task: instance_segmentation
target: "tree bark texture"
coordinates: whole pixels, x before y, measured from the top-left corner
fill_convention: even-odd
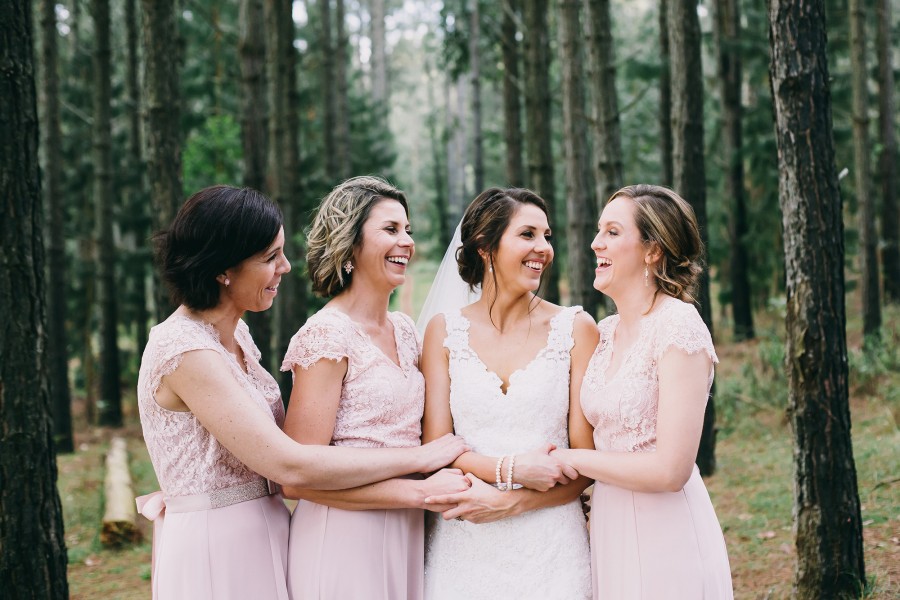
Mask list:
[[[881,254],[885,302],[900,303],[900,202],[898,202],[897,177],[898,160],[897,143],[894,121],[895,115],[894,76],[892,62],[891,29],[892,22],[891,9],[891,0],[877,0],[876,5],[877,24],[876,39],[878,60],[879,104],[879,139],[882,150],[879,159],[879,167],[881,183],[882,219],[882,250]]]
[[[261,191],[268,191],[265,184],[268,141],[267,103],[265,67],[266,43],[263,0],[241,0],[239,24],[239,47],[241,78],[241,137],[243,156],[243,185]],[[245,317],[255,342],[262,353],[261,364],[270,370],[274,370],[272,346],[272,328],[270,311],[246,312]]]
[[[861,294],[864,336],[879,336],[881,317],[877,239],[874,200],[870,183],[871,174],[869,154],[871,150],[869,143],[868,88],[868,76],[866,54],[866,13],[862,0],[849,0],[851,74],[853,103],[854,179],[857,201],[857,211],[859,231]]]
[[[43,221],[38,150],[38,122],[34,62],[32,1],[15,0],[0,3],[0,99],[0,179],[0,289],[0,314],[7,316],[0,321],[0,498],[0,585],[4,596],[18,600],[68,599],[66,576],[67,559],[60,498],[58,494],[46,352],[48,342],[45,299]]]
[[[350,125],[351,117],[349,109],[349,85],[348,76],[349,58],[348,54],[349,42],[346,32],[345,11],[345,0],[336,0],[335,23],[335,70],[334,75],[336,82],[336,149],[338,161],[338,175],[341,180],[347,179],[352,175]]]
[[[726,164],[724,183],[725,198],[731,200],[730,247],[730,268],[731,300],[734,324],[734,336],[736,340],[752,339],[754,335],[748,260],[746,245],[748,230],[743,154],[742,122],[743,114],[741,101],[742,67],[739,50],[740,36],[740,17],[738,0],[717,0],[714,4],[714,33],[717,41],[718,67],[722,108],[722,126],[723,148]]]
[[[385,4],[387,0],[371,0],[371,39],[372,51],[371,55],[372,77],[372,92],[373,98],[382,108],[386,108],[389,96],[387,69],[386,36],[385,26],[386,10]]]
[[[128,123],[128,151],[130,174],[127,204],[131,208],[133,251],[137,258],[129,276],[133,278],[135,305],[135,333],[138,358],[142,355],[148,338],[148,322],[150,318],[146,301],[147,290],[145,266],[152,262],[144,259],[144,249],[148,247],[150,218],[145,192],[146,188],[144,179],[145,169],[142,155],[141,114],[141,103],[139,81],[139,17],[137,7],[137,0],[125,0],[126,39],[126,88]]]
[[[147,177],[151,192],[151,205],[154,219],[153,226],[156,230],[166,229],[171,223],[183,200],[182,163],[182,143],[180,126],[179,57],[175,0],[141,0],[144,68],[144,82]],[[156,275],[156,287],[157,319],[161,321],[175,308],[168,298],[160,277]]]
[[[824,0],[769,0],[770,73],[775,112],[779,168],[779,198],[782,211],[787,297],[786,336],[786,365],[789,377],[789,411],[794,437],[794,528],[798,559],[793,583],[795,599],[808,600],[824,598],[858,597],[865,582],[862,530],[855,464],[851,444],[845,321],[844,256],[842,206],[834,162]]]
[[[100,319],[100,396],[98,404],[98,421],[100,425],[116,427],[122,425],[121,393],[118,342],[118,312],[115,277],[116,251],[114,246],[113,229],[112,149],[111,136],[111,65],[109,0],[92,0],[91,7],[95,31],[93,109],[93,194],[96,216],[98,302]]]
[[[616,74],[609,0],[585,0],[586,16],[587,44],[591,76],[592,94],[593,172],[597,200],[602,203],[622,187],[623,173],[620,125],[616,85]]]
[[[53,431],[57,452],[70,453],[74,451],[70,390],[68,376],[66,317],[67,309],[66,287],[62,282],[67,282],[64,229],[64,212],[62,192],[60,103],[58,70],[59,64],[57,21],[54,1],[44,0],[40,3],[42,68],[43,130],[45,207],[49,218],[48,229],[48,279],[58,283],[49,287],[47,299],[48,305],[48,337],[47,356],[49,368],[49,386],[53,419]]]
[[[470,0],[469,51],[472,98],[472,129],[474,185],[476,195],[485,189],[484,180],[484,145],[482,129],[481,59],[480,54],[480,15],[479,0]]]
[[[294,238],[295,232],[302,231],[303,225],[300,221],[301,207],[297,205],[301,196],[298,183],[299,161],[299,125],[296,62],[296,50],[294,46],[294,26],[291,0],[265,0],[264,11],[267,33],[266,59],[269,102],[269,143],[267,188],[284,213],[285,251],[293,266],[293,272],[281,278],[281,300],[275,304],[275,356],[284,356],[292,333],[304,322],[306,316],[304,291],[299,274],[303,272],[302,257]],[[288,372],[279,379],[283,398],[289,398],[291,380]]]
[[[340,177],[336,135],[336,103],[337,87],[335,75],[335,43],[332,28],[332,13],[331,0],[317,0],[320,14],[320,31],[319,42],[321,49],[322,114],[323,140],[325,159],[325,175],[331,185],[336,185]]]
[[[505,174],[508,186],[521,187],[526,186],[523,158],[521,116],[522,88],[520,78],[520,47],[517,39],[519,0],[504,0],[502,4],[501,41],[503,70],[503,94],[504,138],[506,146]]]
[[[530,187],[546,201],[549,211],[551,228],[554,224],[555,204],[556,206],[551,130],[550,72],[550,53],[547,0],[523,0],[524,21],[526,144]],[[543,284],[543,297],[554,304],[559,302],[559,270],[551,268],[546,274]]]
[[[706,208],[706,184],[704,154],[703,89],[700,28],[697,12],[697,0],[668,0],[668,26],[671,84],[671,126],[673,141],[673,187],[694,209],[704,247],[709,247]],[[716,441],[714,388],[707,403],[700,443],[696,462],[702,475],[709,475],[715,472],[715,445]],[[713,333],[708,269],[704,269],[700,279],[698,294],[698,309],[711,334]]]
[[[587,138],[588,123],[585,117],[585,97],[584,64],[581,45],[582,33],[579,16],[581,0],[557,0],[560,62],[562,74],[563,129],[565,160],[568,259],[567,264],[570,295],[569,304],[581,305],[592,317],[596,317],[600,296],[592,287],[596,262],[594,254],[590,247],[597,220],[597,203],[591,170]]]
[[[668,0],[659,0],[659,12],[658,16],[660,56],[659,110],[660,148],[661,184],[669,187],[673,186],[672,159],[671,101],[671,81],[668,24]]]

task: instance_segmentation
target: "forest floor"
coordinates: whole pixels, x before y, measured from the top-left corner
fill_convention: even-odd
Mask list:
[[[796,557],[792,536],[792,442],[786,414],[787,390],[783,366],[783,345],[778,330],[779,316],[776,309],[759,317],[757,340],[732,344],[723,326],[719,331],[717,347],[721,363],[716,376],[716,403],[718,415],[717,474],[705,479],[725,534],[737,599],[752,600],[789,598]],[[885,314],[886,334],[882,349],[867,357],[860,350],[858,311],[849,310],[848,338],[850,350],[852,431],[864,530],[864,552],[869,589],[865,598],[884,599],[900,597],[900,380],[900,310],[892,309]],[[125,399],[126,426],[118,431],[86,427],[82,402],[76,401],[76,454],[59,456],[59,488],[63,504],[69,563],[69,580],[71,599],[150,599],[151,524],[138,518],[144,541],[128,548],[105,549],[98,540],[103,508],[103,462],[110,437],[121,434],[127,439],[136,495],[153,492],[158,487],[141,436],[133,393]]]

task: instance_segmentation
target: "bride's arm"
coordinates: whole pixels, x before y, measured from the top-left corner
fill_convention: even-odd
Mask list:
[[[343,382],[348,366],[346,358],[340,361],[321,359],[307,369],[294,365],[294,381],[289,408],[285,419],[284,432],[301,444],[329,445],[334,431]],[[442,493],[457,492],[468,488],[468,482],[458,470],[444,469],[424,480],[397,478],[344,490],[324,491],[285,486],[284,493],[288,498],[304,499],[325,505],[348,510],[360,510],[406,508],[434,508],[424,506],[424,498],[438,490]]]
[[[429,323],[426,329],[423,350],[420,365],[426,381],[426,398],[423,422],[423,444],[453,431],[453,421],[450,408],[450,381],[448,352],[443,346],[443,341],[446,337],[446,327],[443,315],[438,313]],[[550,457],[548,453],[554,448],[550,443],[542,448],[516,456],[514,468],[516,482],[529,488],[545,491],[560,483],[564,484],[577,477],[577,473],[560,460]],[[452,465],[466,473],[471,473],[483,481],[494,482],[496,478],[496,467],[499,457],[487,456],[470,451],[461,455]],[[501,472],[505,478],[509,459],[503,461]]]
[[[483,486],[474,481],[472,489],[465,492],[426,499],[426,503],[456,504],[456,507],[444,512],[444,518],[449,519],[460,516],[469,521],[480,523],[493,521],[541,508],[565,504],[577,498],[592,483],[591,479],[582,475],[568,484],[556,486],[545,493],[526,489],[503,492],[489,486]],[[593,429],[584,416],[580,403],[580,390],[585,371],[598,342],[598,335],[596,325],[591,318],[584,313],[579,313],[576,319],[574,332],[575,344],[571,352],[571,367],[569,397],[569,442],[571,448],[593,450]]]
[[[670,348],[660,359],[658,368],[659,390],[656,450],[651,452],[603,452],[587,450],[558,450],[553,452],[577,468],[579,472],[600,481],[637,492],[672,492],[681,490],[691,476],[699,443],[708,393],[708,377],[712,367],[711,358],[704,352],[689,354],[677,348]]]

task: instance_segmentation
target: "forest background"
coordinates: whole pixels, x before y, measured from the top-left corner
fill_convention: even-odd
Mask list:
[[[410,282],[396,294],[392,305],[415,316],[461,212],[480,190],[491,185],[532,187],[552,205],[556,260],[545,294],[551,301],[581,305],[600,318],[611,309],[591,287],[594,260],[589,245],[603,201],[621,185],[641,182],[671,185],[695,206],[706,239],[708,271],[699,302],[722,359],[698,457],[726,534],[738,598],[803,597],[804,529],[795,518],[802,481],[802,409],[792,397],[790,310],[792,267],[785,257],[790,220],[803,209],[786,205],[773,84],[778,68],[776,4],[745,0],[296,0],[73,0],[32,3],[45,229],[48,391],[65,527],[70,596],[149,598],[149,528],[142,524],[145,542],[123,549],[106,549],[97,536],[103,506],[101,458],[113,433],[128,436],[137,493],[157,489],[136,420],[135,383],[148,328],[172,311],[153,267],[150,234],[166,226],[185,197],[212,183],[252,186],[272,196],[284,209],[293,271],[283,284],[274,310],[246,318],[273,374],[290,336],[323,302],[310,294],[303,264],[304,234],[318,200],[346,176],[383,175],[408,194],[417,249]],[[833,489],[855,497],[860,553],[850,557],[859,594],[888,598],[900,593],[900,471],[900,330],[900,214],[897,207],[896,84],[900,53],[897,0],[798,0],[795,5],[825,12],[829,131],[838,222],[824,242],[840,249],[839,319],[831,325],[845,337],[830,349],[844,365],[843,409],[853,416],[853,449],[832,448],[850,485],[835,475]],[[7,551],[0,563],[0,575],[15,561]]]

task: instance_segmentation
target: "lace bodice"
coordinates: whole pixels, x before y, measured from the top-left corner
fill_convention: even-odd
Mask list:
[[[667,350],[674,347],[689,353],[706,352],[714,363],[718,361],[709,331],[693,305],[668,296],[662,296],[656,309],[641,320],[638,337],[626,355],[622,357],[617,371],[606,379],[614,349],[613,339],[619,320],[619,315],[608,316],[598,324],[600,341],[591,359],[582,384],[581,403],[585,416],[594,428],[594,442],[597,449],[605,451],[647,451],[656,449],[656,429],[659,397],[658,362]],[[707,391],[711,388],[714,373],[711,367],[708,380]]]
[[[488,370],[485,364],[469,344],[469,321],[458,311],[445,314],[447,335],[443,344],[449,351],[449,373],[451,378],[450,405],[455,432],[463,437],[475,452],[491,456],[526,452],[548,442],[568,449],[568,430],[570,351],[574,344],[572,332],[575,315],[581,311],[581,307],[564,308],[552,318],[547,344],[530,363],[511,374],[506,395],[501,388],[502,382],[499,376]]]
[[[240,366],[236,358],[221,345],[217,331],[210,325],[182,315],[173,315],[152,329],[142,358],[138,382],[137,398],[144,438],[162,491],[168,497],[206,493],[258,480],[262,477],[249,469],[215,439],[191,412],[179,412],[166,409],[157,404],[155,395],[163,378],[178,369],[184,353],[196,350],[213,350],[222,357],[236,381],[249,395],[252,400],[281,426],[285,414],[278,386],[273,377],[259,364],[260,354],[252,339],[245,322],[239,321],[234,337],[243,351],[246,371]]]
[[[296,366],[307,369],[323,358],[338,361],[347,358],[348,369],[344,380],[331,444],[360,447],[412,447],[420,444],[422,415],[424,410],[424,378],[418,368],[420,346],[412,320],[401,312],[390,312],[388,316],[393,325],[399,363],[399,367],[375,345],[359,324],[337,309],[326,307],[308,319],[305,325],[292,337],[281,368],[284,372]]]

